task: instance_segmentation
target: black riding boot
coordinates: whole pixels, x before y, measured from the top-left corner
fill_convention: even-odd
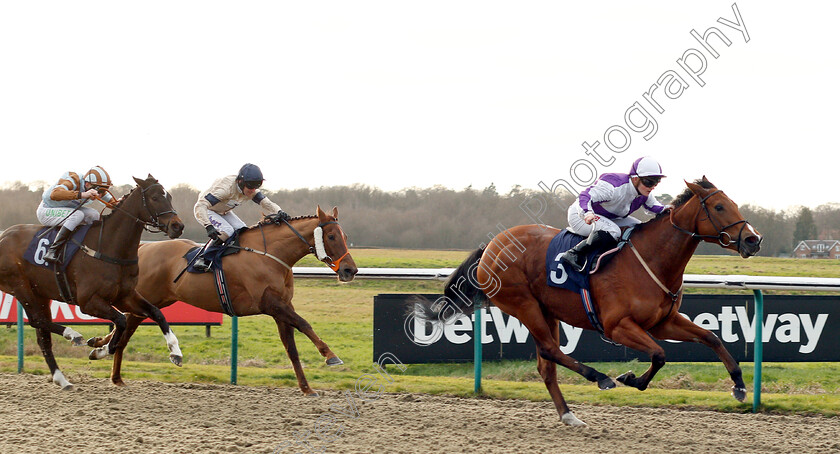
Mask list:
[[[603,247],[607,247],[616,244],[616,240],[607,231],[596,231],[593,235],[581,241],[571,249],[565,252],[561,257],[562,260],[570,264],[578,271],[583,271],[586,265],[586,258],[592,251],[597,250]]]
[[[200,251],[198,256],[193,263],[193,268],[200,271],[208,271],[210,267],[211,263],[206,260],[204,256],[212,247],[222,244],[224,242],[220,239],[214,239],[201,251]]]
[[[48,263],[62,264],[59,256],[60,252],[59,252],[72,235],[74,231],[64,226],[62,226],[56,236],[43,258]]]

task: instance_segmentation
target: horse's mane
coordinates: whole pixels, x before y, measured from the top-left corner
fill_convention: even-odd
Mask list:
[[[139,184],[133,188],[126,194],[122,197],[117,200],[115,206],[111,210],[109,214],[102,216],[100,220],[97,222],[106,220],[112,216],[116,213],[117,209],[121,207],[132,193],[139,188]]]
[[[672,200],[671,204],[675,209],[688,202],[694,194],[687,186],[684,191],[677,196]],[[638,230],[646,225],[665,217],[670,217],[669,212],[664,211],[658,214],[653,218],[635,227]],[[716,187],[712,183],[705,179],[698,179],[692,182],[706,189],[712,189]]]
[[[256,224],[249,226],[249,230],[250,229],[256,228],[262,225],[277,224],[276,222],[267,219],[263,219]],[[299,216],[293,217],[288,221],[294,221],[298,220],[307,219],[318,218],[318,215],[303,215]]]

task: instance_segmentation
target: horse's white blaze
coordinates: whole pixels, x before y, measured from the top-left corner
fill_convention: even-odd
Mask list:
[[[57,369],[54,373],[52,379],[53,383],[59,386],[63,389],[68,389],[74,386],[66,379],[61,371]]]
[[[179,347],[179,343],[177,338],[172,331],[170,331],[164,335],[168,347],[172,355],[183,356],[181,351]]]
[[[586,424],[580,420],[570,411],[562,415],[561,420],[564,424],[571,426],[586,426]]]
[[[760,239],[762,238],[760,234],[756,231],[750,223],[747,223],[746,225],[749,230],[752,234],[756,236]]]
[[[314,231],[314,237],[316,253],[318,260],[324,260],[327,256],[325,249],[323,237],[323,230],[321,227],[317,227]]]
[[[65,327],[65,329],[63,332],[63,337],[71,341],[76,345],[82,345],[82,341],[83,339],[82,335],[69,327]]]

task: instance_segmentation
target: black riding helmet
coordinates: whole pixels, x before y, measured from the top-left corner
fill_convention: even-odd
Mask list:
[[[240,190],[244,190],[244,186],[252,189],[258,189],[262,184],[264,179],[261,171],[259,167],[251,163],[247,163],[242,166],[237,175],[237,183]]]

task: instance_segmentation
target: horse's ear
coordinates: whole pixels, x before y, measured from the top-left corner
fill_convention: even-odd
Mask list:
[[[334,206],[332,212],[332,216],[337,220],[339,216],[338,214],[338,210],[337,206]]]
[[[708,180],[704,174],[701,181],[704,183],[704,186],[707,185],[714,187],[716,186]]]
[[[145,183],[145,181],[144,181],[132,176],[137,185],[141,185],[141,183]]]
[[[327,220],[327,216],[325,212],[321,209],[320,205],[317,205],[316,212],[316,213],[318,217],[321,222],[326,222]]]
[[[147,177],[147,180],[157,180],[149,173]]]
[[[684,180],[689,189],[696,195],[701,198],[705,196],[707,194],[708,190],[697,184],[690,182]]]

